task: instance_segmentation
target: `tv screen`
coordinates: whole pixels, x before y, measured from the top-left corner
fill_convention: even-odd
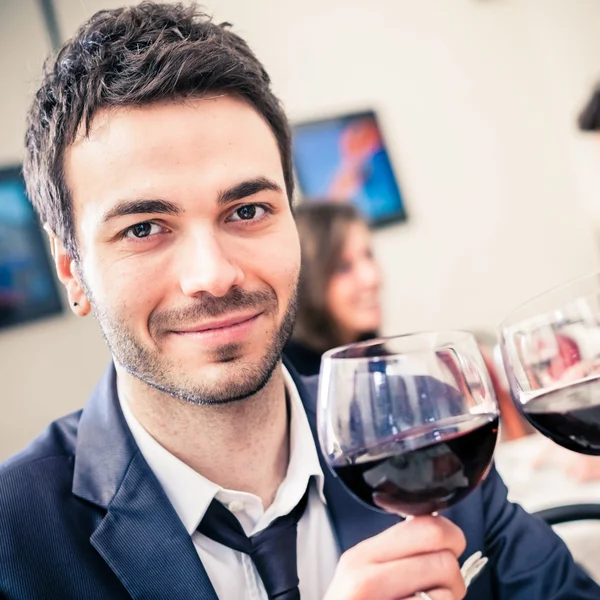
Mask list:
[[[375,113],[369,111],[359,113],[300,123],[294,126],[293,159],[297,178],[303,196],[309,200],[327,200],[352,202],[372,226],[406,219],[405,207]]]
[[[44,243],[43,235],[36,216],[26,195],[24,182],[19,168],[0,168],[0,328],[22,323],[61,311],[61,304],[53,274],[49,256]]]

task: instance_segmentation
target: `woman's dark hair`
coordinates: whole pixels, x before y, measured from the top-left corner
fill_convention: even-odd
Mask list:
[[[301,243],[302,261],[299,284],[296,323],[292,339],[320,352],[341,345],[340,333],[327,305],[327,292],[330,281],[339,263],[350,226],[354,223],[363,221],[362,217],[353,205],[343,202],[310,201],[302,203],[295,210],[295,217]]]
[[[579,116],[578,121],[580,130],[589,132],[592,131],[596,132],[600,131],[600,84],[593,91],[586,105]]]
[[[138,106],[166,100],[176,100],[216,93],[232,94],[246,101],[261,114],[272,130],[278,143],[289,201],[294,194],[290,128],[282,107],[272,92],[268,74],[243,39],[231,32],[229,23],[217,24],[194,5],[144,2],[135,6],[98,12],[65,43],[56,56],[46,61],[41,84],[28,115],[24,169],[28,194],[42,222],[47,224],[63,243],[72,258],[78,256],[71,200],[64,177],[64,158],[66,150],[80,131],[87,136],[93,116],[100,110],[111,107]]]

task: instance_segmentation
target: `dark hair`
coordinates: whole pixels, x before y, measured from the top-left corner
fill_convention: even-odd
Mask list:
[[[350,225],[364,220],[354,206],[345,202],[327,202],[314,200],[297,206],[295,210],[295,217],[301,244],[302,259],[299,283],[296,322],[292,338],[321,353],[341,344],[339,331],[327,305],[326,296],[330,281],[339,263]]]
[[[600,84],[594,90],[585,107],[581,113],[578,120],[579,128],[583,131],[600,131]]]
[[[40,217],[61,240],[72,257],[78,256],[71,200],[64,176],[64,154],[81,127],[87,136],[93,116],[103,108],[150,104],[157,101],[182,98],[216,92],[227,93],[244,99],[260,113],[273,131],[279,147],[288,198],[292,199],[294,186],[289,125],[283,109],[271,89],[270,78],[245,41],[231,31],[228,23],[217,24],[195,6],[144,2],[135,6],[98,12],[63,45],[55,59],[49,58],[44,67],[43,79],[28,115],[24,172],[29,197]]]

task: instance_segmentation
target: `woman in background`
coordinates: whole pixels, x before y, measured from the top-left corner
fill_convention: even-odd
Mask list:
[[[352,204],[329,202],[307,202],[296,208],[295,215],[302,248],[302,265],[299,284],[297,317],[293,335],[284,352],[287,357],[301,374],[308,375],[318,374],[322,354],[331,348],[375,337],[381,325],[380,291],[381,285],[380,270],[373,256],[371,234],[364,220]]]

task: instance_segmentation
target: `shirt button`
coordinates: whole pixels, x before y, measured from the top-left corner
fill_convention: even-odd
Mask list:
[[[228,506],[230,511],[235,513],[244,510],[244,504],[243,502],[238,500],[233,500],[235,501],[230,502]]]

